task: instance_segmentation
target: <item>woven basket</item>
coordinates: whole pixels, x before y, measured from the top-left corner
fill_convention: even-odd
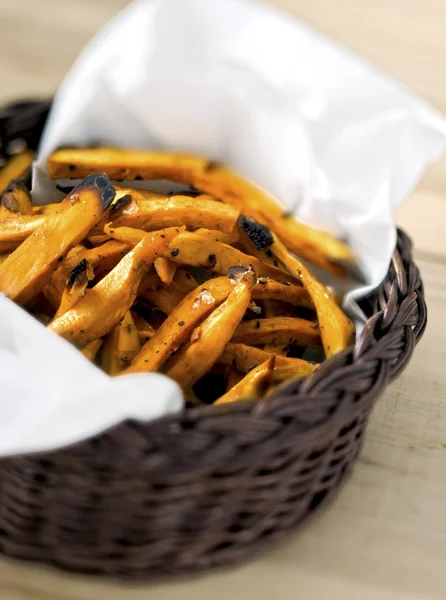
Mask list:
[[[280,395],[260,402],[237,404],[231,408],[203,407],[145,424],[128,421],[95,438],[61,451],[0,461],[0,548],[6,555],[52,563],[66,569],[135,578],[183,575],[240,562],[290,531],[333,498],[345,480],[360,451],[370,410],[388,383],[403,370],[426,326],[426,307],[419,272],[411,257],[411,242],[401,230],[387,278],[379,291],[362,304],[370,317],[356,345],[326,361],[312,376],[300,383],[291,383]],[[5,159],[13,141],[20,138],[35,149],[48,113],[48,102],[25,102],[8,107],[0,113],[0,151]]]

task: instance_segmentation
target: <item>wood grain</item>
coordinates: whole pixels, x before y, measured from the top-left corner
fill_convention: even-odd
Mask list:
[[[239,569],[186,582],[154,586],[124,586],[117,583],[67,575],[46,568],[24,565],[0,559],[0,597],[9,600],[177,600],[237,597],[245,599],[316,600],[334,599],[387,600],[444,599],[446,594],[446,521],[443,516],[446,499],[446,328],[444,305],[446,298],[446,158],[430,168],[413,195],[397,212],[397,219],[413,236],[427,291],[430,325],[407,371],[383,396],[372,416],[363,453],[354,474],[333,507],[273,551]],[[358,53],[446,112],[446,38],[444,31],[446,4],[443,0],[316,0],[308,2],[293,0],[273,0],[276,5],[291,12]],[[0,102],[23,96],[52,94],[79,51],[102,24],[128,3],[124,0],[2,0],[0,23]]]

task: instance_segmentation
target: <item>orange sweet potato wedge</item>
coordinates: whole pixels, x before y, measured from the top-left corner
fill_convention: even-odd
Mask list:
[[[338,273],[344,270],[336,263],[354,263],[354,255],[349,247],[326,232],[308,226],[285,213],[279,203],[264,190],[223,164],[200,156],[168,152],[153,152],[122,150],[111,148],[97,148],[95,149],[65,149],[55,152],[48,161],[49,172],[53,179],[68,177],[83,177],[93,172],[104,172],[113,178],[156,180],[165,179],[192,186],[241,209],[243,213],[269,225],[278,236],[286,243],[288,248],[299,256],[324,268]]]
[[[240,278],[226,300],[219,306],[193,331],[190,339],[165,366],[164,373],[182,386],[189,387],[205,375],[218,359],[244,315],[251,299],[251,290],[255,280],[255,276],[252,270],[247,270],[245,275]]]
[[[23,177],[29,170],[32,164],[34,154],[30,151],[26,151],[12,157],[0,171],[0,195],[3,193],[12,181]]]
[[[259,399],[265,394],[273,377],[275,365],[275,355],[271,355],[271,357],[253,369],[239,382],[226,393],[214,402],[215,406],[249,399]]]
[[[129,310],[135,301],[142,278],[165,247],[178,234],[179,228],[171,228],[157,232],[147,234],[145,238],[119,262],[117,266],[83,297],[77,303],[74,307],[59,318],[53,321],[49,327],[50,330],[71,342],[81,347],[96,339],[104,336],[114,329]]]
[[[300,318],[292,317],[279,317],[261,318],[242,322],[235,331],[231,341],[237,343],[241,343],[254,346],[266,344],[298,345],[304,347],[314,347],[316,348],[321,346],[321,338],[317,324]]]
[[[318,281],[298,259],[292,256],[280,239],[276,237],[272,249],[275,255],[286,265],[289,270],[297,275],[301,280],[304,287],[308,292],[313,302],[318,317],[319,327],[325,354],[327,358],[342,350],[354,342],[355,332],[355,327],[349,318],[348,318],[322,283]]]
[[[17,180],[10,183],[3,194],[1,201],[1,205],[5,207],[14,213],[18,213],[24,215],[32,215],[33,213],[32,199],[29,191],[25,185],[21,180]]]
[[[228,343],[219,359],[220,363],[234,366],[242,372],[247,373],[252,369],[270,358],[271,354],[260,349],[240,343]],[[312,373],[319,365],[310,363],[304,360],[296,358],[290,358],[276,355],[276,359],[273,377],[273,381],[279,383],[290,379],[306,377]]]
[[[0,291],[19,304],[24,304],[33,298],[43,289],[60,262],[69,250],[81,241],[94,224],[99,220],[114,198],[115,192],[106,175],[94,175],[87,178],[70,193],[61,204],[61,211],[43,218],[44,220],[37,228],[8,258],[0,267]],[[20,217],[33,219],[37,217]]]
[[[168,317],[152,337],[143,347],[126,372],[142,372],[159,370],[172,353],[176,352],[180,346],[188,340],[196,327],[216,308],[225,301],[233,289],[236,281],[226,277],[220,277],[211,280],[191,291],[170,313]]]

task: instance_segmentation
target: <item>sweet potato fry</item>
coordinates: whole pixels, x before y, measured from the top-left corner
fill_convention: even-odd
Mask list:
[[[100,219],[102,214],[108,207],[114,196],[115,192],[107,177],[103,175],[96,175],[86,179],[67,196],[61,206],[61,212],[45,217],[20,217],[29,219],[38,218],[44,218],[44,222],[13,252],[0,268],[0,292],[4,293],[19,304],[24,304],[41,291],[49,280],[66,253],[80,241],[94,224]]]
[[[165,366],[165,374],[183,386],[191,386],[203,376],[213,365],[217,361],[241,320],[250,302],[251,290],[256,277],[252,271],[247,271],[245,276],[241,277],[225,301],[208,316],[193,332],[190,339]]]
[[[290,317],[273,317],[269,318],[256,319],[242,322],[235,331],[231,341],[235,343],[242,343],[248,345],[259,345],[273,343],[287,345],[285,344],[296,345],[306,347],[321,347],[321,338],[317,324],[303,319]]]
[[[172,283],[175,273],[177,269],[178,265],[171,261],[163,257],[160,257],[155,260],[154,265],[156,271],[160,279],[164,284],[168,285]]]
[[[0,171],[0,196],[6,189],[11,182],[12,181],[21,178],[26,174],[31,167],[34,155],[32,151],[26,151],[12,157]]]
[[[237,384],[225,394],[216,400],[213,404],[218,405],[245,400],[250,399],[258,399],[264,395],[268,388],[273,376],[275,365],[275,355],[271,355],[271,357],[253,369]]]
[[[25,185],[21,180],[17,180],[10,183],[3,194],[1,201],[1,205],[5,207],[14,213],[18,213],[24,215],[32,215],[33,211],[31,194]]]
[[[181,264],[206,268],[223,275],[227,274],[231,267],[237,266],[246,267],[252,266],[259,276],[265,276],[274,279],[289,281],[295,281],[292,275],[283,272],[276,268],[262,263],[254,257],[245,254],[228,245],[219,242],[207,241],[193,233],[188,232],[184,232],[175,239],[175,244],[171,244],[163,256]]]
[[[94,279],[94,270],[90,263],[84,258],[74,268],[71,272],[64,289],[60,305],[54,317],[56,319],[60,317],[69,310],[74,307],[81,297],[85,296],[89,282]]]
[[[126,207],[121,212],[113,222],[113,226],[117,227],[126,226],[151,231],[167,227],[184,225],[189,228],[196,228],[200,227],[222,231],[228,233],[234,228],[240,213],[235,207],[221,203],[207,197],[191,198],[187,196],[173,196],[169,198],[133,201]]]
[[[0,252],[6,252],[17,248],[27,239],[41,226],[47,221],[47,217],[43,215],[16,215],[10,211],[6,207],[2,207],[3,213],[3,217],[0,221]]]
[[[97,355],[103,344],[103,339],[98,339],[91,342],[84,347],[81,351],[86,358],[92,362],[96,360]]]
[[[300,261],[290,254],[280,239],[276,237],[273,247],[274,254],[286,265],[288,269],[299,277],[312,299],[317,313],[322,341],[325,354],[327,358],[340,351],[354,342],[355,330],[353,323],[349,319],[327,291],[324,285],[316,279]]]
[[[220,363],[234,366],[246,374],[252,369],[266,360],[272,355],[258,348],[238,343],[228,343],[219,359]],[[278,382],[282,382],[288,379],[309,376],[319,365],[310,363],[301,359],[276,356],[276,361],[273,376],[273,381]]]
[[[314,309],[314,304],[307,290],[300,285],[292,284],[284,280],[280,281],[276,281],[265,277],[259,277],[257,283],[253,290],[252,296],[254,300],[279,300],[297,306]]]
[[[96,247],[101,246],[112,238],[104,233],[104,234],[88,236],[86,240],[91,247]]]
[[[231,365],[230,366],[226,366],[225,371],[226,391],[228,392],[230,390],[236,385],[243,379],[244,375],[241,371]]]
[[[194,277],[188,271],[180,267],[176,270],[173,281],[182,288],[187,291],[191,291],[195,289],[198,285],[198,283]]]
[[[122,259],[116,267],[82,298],[78,302],[75,307],[50,324],[49,329],[71,342],[80,346],[86,345],[91,341],[107,334],[117,325],[134,303],[143,274],[161,253],[165,247],[178,233],[178,228],[171,228],[147,235],[141,242]]]
[[[228,233],[221,232],[221,231],[202,228],[195,229],[193,233],[209,241],[217,242],[221,242],[230,245],[236,244],[240,239],[240,234],[238,228],[234,227],[232,231]]]
[[[110,237],[116,240],[129,245],[134,246],[138,244],[146,235],[148,233],[142,230],[131,227],[114,227],[110,222],[104,226],[104,233]],[[0,231],[1,234],[1,228]],[[0,239],[1,242],[1,236]]]
[[[350,248],[326,232],[315,229],[299,222],[291,216],[284,213],[279,203],[264,190],[224,165],[220,163],[197,156],[167,152],[149,152],[99,148],[82,150],[66,149],[57,151],[49,159],[48,166],[51,177],[55,179],[66,177],[82,177],[98,171],[107,173],[110,177],[132,179],[141,178],[146,180],[165,179],[188,185],[208,193],[242,209],[243,213],[271,226],[272,230],[285,242],[290,250],[303,258],[330,270],[340,271],[335,262],[353,262],[354,258]]]
[[[128,366],[133,357],[139,352],[141,345],[138,332],[134,322],[130,311],[127,311],[122,321],[108,335],[105,340],[101,355],[101,365],[104,371],[110,375],[116,375]]]
[[[227,277],[220,277],[207,282],[188,294],[180,304],[175,307],[150,341],[145,344],[126,372],[139,372],[159,370],[172,353],[188,340],[195,328],[223,302],[227,299],[237,282],[231,280]],[[244,275],[240,272],[239,279]],[[245,274],[250,271],[246,270]]]
[[[87,260],[94,270],[95,278],[98,282],[106,274],[114,268],[130,249],[131,247],[111,239],[108,243],[96,248],[88,249],[83,246],[79,246],[71,250],[52,276],[50,282],[45,286],[44,291],[45,295],[54,306],[59,306],[60,304],[65,285],[70,273],[81,260]]]
[[[40,206],[34,206],[33,209],[33,214],[38,215],[47,215],[56,213],[60,210],[61,206],[61,203],[51,203],[53,204],[49,204]]]
[[[187,294],[187,291],[174,283],[172,283],[168,286],[160,286],[156,288],[145,288],[140,293],[140,297],[142,298],[166,314],[169,315],[184,298]]]

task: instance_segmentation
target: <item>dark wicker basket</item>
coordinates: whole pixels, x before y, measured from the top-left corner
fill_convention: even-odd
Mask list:
[[[327,361],[306,381],[290,384],[278,397],[259,402],[235,405],[230,411],[207,406],[146,424],[127,422],[100,436],[59,452],[0,460],[0,549],[7,555],[53,563],[66,569],[144,579],[170,575],[183,575],[241,561],[293,529],[336,495],[359,453],[371,408],[388,383],[403,370],[426,326],[426,309],[420,273],[412,260],[410,240],[400,231],[392,263],[382,289],[363,304],[370,318],[357,344]],[[7,107],[0,115],[1,152],[5,158],[14,139],[21,138],[35,149],[48,112],[48,103],[29,102]]]

